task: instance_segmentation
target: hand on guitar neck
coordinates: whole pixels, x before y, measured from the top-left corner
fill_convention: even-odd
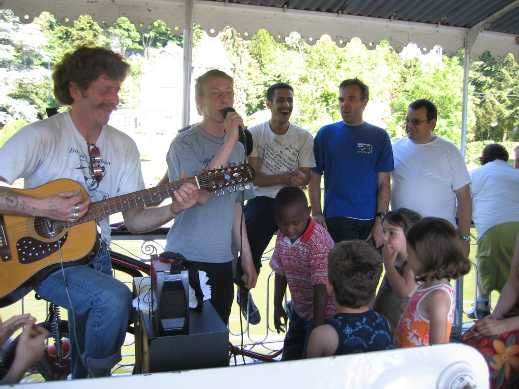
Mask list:
[[[174,215],[176,215],[186,209],[191,207],[197,203],[201,203],[201,198],[207,197],[209,192],[200,189],[192,183],[188,182],[180,186],[180,188],[175,191],[173,195],[174,200],[171,205],[171,209]],[[169,185],[169,178],[167,170],[161,179],[158,184],[159,187]],[[163,199],[159,198],[154,202],[149,202],[147,206],[159,206]],[[187,176],[183,171],[181,175],[181,180],[185,180]]]
[[[179,188],[174,191],[173,196],[174,200],[171,205],[171,209],[174,217],[175,216],[184,210],[189,208],[193,206],[198,202],[200,191],[197,186],[190,182],[184,182]],[[181,179],[186,179],[187,177],[183,172]]]

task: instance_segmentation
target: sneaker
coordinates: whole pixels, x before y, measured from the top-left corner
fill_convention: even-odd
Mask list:
[[[261,319],[260,313],[252,298],[252,296],[249,291],[243,292],[240,289],[237,294],[237,302],[240,307],[241,314],[243,315],[244,319],[248,321],[250,324],[255,325],[259,323]]]
[[[490,315],[490,308],[489,304],[479,303],[475,304],[474,304],[468,312],[467,317],[474,320],[478,320],[481,319],[486,316]]]

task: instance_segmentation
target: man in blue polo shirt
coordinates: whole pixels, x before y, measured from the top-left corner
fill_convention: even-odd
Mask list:
[[[317,133],[314,143],[316,167],[312,169],[309,186],[312,216],[327,228],[335,242],[356,239],[366,240],[371,238],[376,247],[382,247],[383,241],[382,218],[387,211],[390,197],[390,173],[394,167],[392,149],[390,139],[386,131],[363,121],[363,112],[369,100],[369,89],[363,82],[356,78],[343,81],[339,87],[339,104],[343,121],[324,126]],[[321,207],[321,177],[324,173],[324,214]]]

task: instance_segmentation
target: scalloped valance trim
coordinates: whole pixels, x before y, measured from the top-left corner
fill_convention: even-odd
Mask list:
[[[467,30],[463,28],[445,26],[330,13],[244,5],[207,1],[194,1],[193,12],[193,22],[198,24],[211,36],[215,36],[227,26],[232,26],[247,40],[259,29],[267,29],[275,39],[282,41],[293,32],[298,32],[308,44],[314,44],[324,35],[328,35],[339,47],[343,47],[354,37],[361,39],[369,47],[374,47],[381,41],[386,40],[398,51],[410,43],[414,43],[425,52],[439,45],[446,52],[451,54],[462,48]],[[29,21],[44,11],[48,11],[61,19],[74,19],[83,14],[88,14],[101,23],[112,24],[118,17],[126,16],[142,29],[157,19],[163,20],[176,31],[181,32],[184,25],[185,3],[181,0],[0,0],[0,8],[10,8],[25,21]],[[514,35],[484,31],[479,36],[472,49],[472,54],[477,56],[487,50],[500,56],[511,53],[519,60],[519,46]]]

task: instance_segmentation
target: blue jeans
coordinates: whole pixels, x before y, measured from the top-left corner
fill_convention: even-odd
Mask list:
[[[289,319],[289,323],[288,330],[285,337],[283,347],[282,360],[294,360],[306,358],[306,350],[309,337],[312,330],[312,322],[301,318],[295,311],[291,302],[287,302],[287,315]]]
[[[102,273],[112,276],[112,266],[111,257],[108,245],[101,240],[99,244],[99,249],[95,257],[88,265],[95,270]]]
[[[108,248],[105,244],[101,244],[99,251],[90,265],[77,265],[64,268],[66,283],[61,269],[52,273],[37,286],[36,292],[45,299],[69,310],[69,333],[72,346],[72,377],[79,378],[109,375],[111,369],[121,358],[120,350],[125,338],[129,318],[131,303],[131,294],[128,287],[111,276],[111,260]],[[75,315],[75,324],[72,319],[71,308]],[[70,294],[71,306],[67,295],[67,288]],[[108,270],[107,274],[94,269]]]

